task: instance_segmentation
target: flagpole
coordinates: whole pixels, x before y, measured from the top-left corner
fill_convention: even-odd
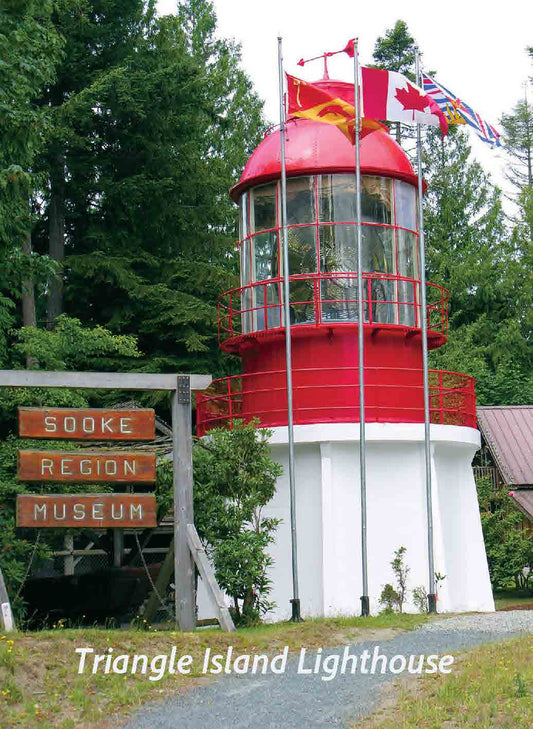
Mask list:
[[[359,433],[360,475],[361,536],[362,578],[361,614],[364,618],[370,614],[368,587],[367,527],[366,470],[365,406],[364,339],[363,271],[361,211],[360,138],[361,114],[359,92],[359,72],[358,39],[354,39],[354,62],[355,158],[356,206],[357,252],[358,323],[358,368],[359,390],[359,418],[360,424]]]
[[[420,259],[420,286],[421,326],[423,370],[424,418],[424,438],[426,497],[429,583],[428,602],[428,612],[436,613],[433,522],[431,460],[430,410],[429,395],[428,364],[426,291],[425,252],[425,240],[423,214],[422,154],[421,133],[421,125],[417,122],[417,158],[418,192],[419,241]],[[421,86],[421,79],[420,60],[418,48],[415,48],[415,61],[416,83]]]
[[[286,175],[286,164],[285,141],[286,126],[284,102],[284,82],[283,69],[282,38],[278,36],[278,64],[279,86],[281,178],[281,221],[284,277],[283,294],[285,330],[288,432],[289,464],[290,513],[291,531],[292,571],[292,588],[293,596],[290,601],[292,606],[292,621],[299,622],[301,618],[298,578],[297,543],[296,508],[295,471],[293,409],[292,358],[289,283],[289,262],[287,216]]]

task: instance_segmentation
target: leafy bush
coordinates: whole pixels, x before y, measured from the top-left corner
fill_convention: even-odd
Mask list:
[[[399,602],[399,594],[394,588],[392,584],[388,583],[383,587],[380,597],[379,603],[384,606],[383,613],[393,613],[398,606]]]
[[[394,558],[390,563],[396,579],[396,588],[390,584],[386,584],[383,588],[379,602],[385,606],[385,612],[390,612],[397,609],[401,614],[403,611],[403,607],[405,600],[407,588],[407,579],[410,569],[404,562],[406,547],[402,546],[394,552]]]
[[[234,618],[240,624],[254,624],[272,605],[267,600],[271,585],[266,572],[273,562],[267,552],[279,520],[262,516],[262,508],[273,498],[277,478],[282,474],[282,467],[271,459],[268,441],[270,431],[257,428],[255,423],[247,424],[237,423],[232,430],[212,430],[207,437],[199,441],[194,448],[194,499],[195,521],[199,533],[214,563],[217,580],[224,591],[232,598]]]
[[[412,594],[414,603],[418,609],[420,613],[424,614],[428,612],[428,597],[426,589],[423,585],[413,588]]]
[[[496,590],[510,588],[527,591],[533,587],[533,535],[520,528],[523,518],[512,500],[505,491],[494,492],[489,479],[479,479],[477,486],[481,513],[481,520],[492,586]]]

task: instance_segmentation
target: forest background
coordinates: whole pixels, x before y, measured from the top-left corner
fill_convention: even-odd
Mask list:
[[[237,211],[227,194],[268,125],[261,102],[241,64],[238,44],[218,36],[213,6],[206,0],[183,0],[175,15],[157,17],[154,0],[3,0],[0,24],[0,369],[19,368],[209,373],[215,377],[238,372],[238,360],[220,352],[217,341],[216,295],[238,284]],[[425,202],[428,279],[451,290],[448,344],[431,355],[431,366],[474,375],[479,405],[512,405],[533,403],[533,358],[531,344],[533,285],[533,112],[526,96],[499,121],[514,193],[512,204],[502,207],[502,191],[472,158],[467,130],[455,128],[444,141],[431,130],[424,134],[424,168],[429,187]],[[120,402],[122,394],[18,391],[0,392],[0,499],[11,501],[21,487],[13,478],[17,405],[105,405]],[[374,64],[413,76],[415,42],[404,22],[393,24],[375,43]],[[6,536],[14,530],[12,510],[2,511],[3,545],[19,551],[20,565],[32,545]],[[168,404],[144,397],[141,404],[157,406],[164,417]],[[409,151],[409,128],[394,130]]]

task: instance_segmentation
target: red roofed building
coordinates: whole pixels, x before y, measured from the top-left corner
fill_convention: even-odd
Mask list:
[[[511,488],[510,494],[518,507],[529,520],[533,520],[533,405],[521,406],[482,406],[477,408],[478,426],[482,435],[482,447],[477,459],[478,464],[473,468],[477,477],[490,477],[495,488]]]

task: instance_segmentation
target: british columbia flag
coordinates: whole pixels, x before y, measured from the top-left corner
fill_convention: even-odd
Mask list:
[[[435,102],[447,118],[449,124],[466,124],[472,127],[476,132],[479,138],[491,146],[492,148],[501,146],[500,135],[495,128],[480,117],[474,110],[445,87],[423,72],[422,77],[424,90]]]

